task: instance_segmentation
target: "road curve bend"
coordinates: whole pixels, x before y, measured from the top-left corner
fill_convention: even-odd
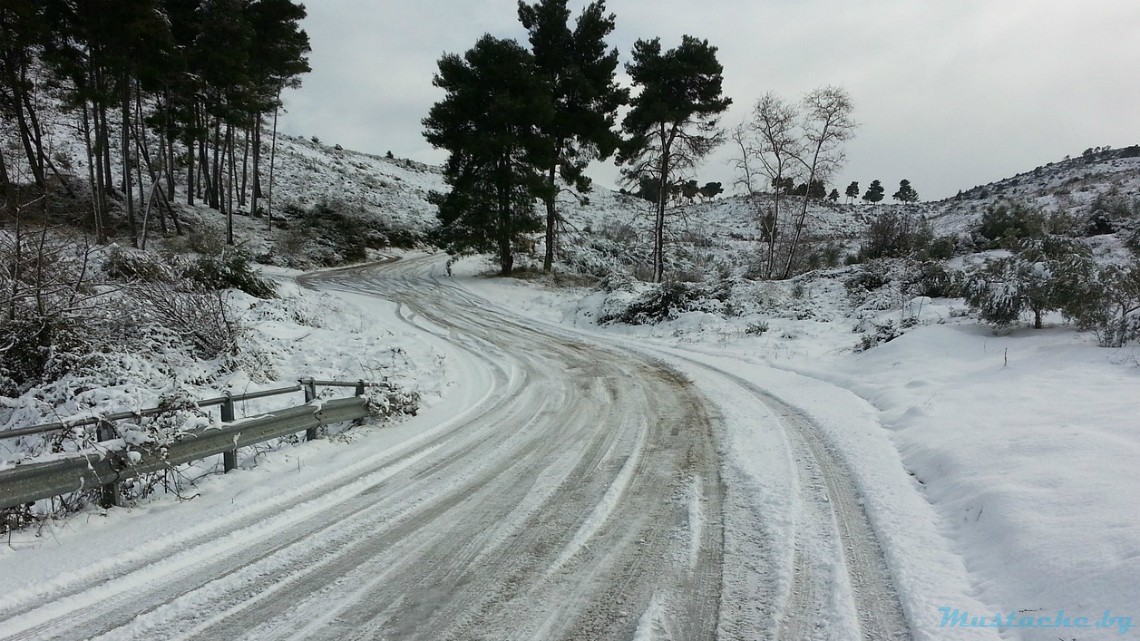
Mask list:
[[[445,430],[415,447],[314,487],[301,488],[288,504],[305,505],[303,510],[273,508],[226,522],[209,533],[128,563],[109,563],[99,585],[62,580],[14,606],[0,607],[0,639],[257,639],[544,640],[715,639],[717,631],[723,560],[722,488],[709,409],[689,382],[653,360],[543,332],[430,273],[436,258],[428,256],[368,268],[331,272],[305,279],[312,286],[361,292],[396,302],[401,321],[433,333],[467,355],[488,391]]]

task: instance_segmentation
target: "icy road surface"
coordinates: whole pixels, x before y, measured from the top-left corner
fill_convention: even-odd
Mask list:
[[[395,319],[430,334],[460,373],[463,388],[443,398],[445,420],[420,436],[329,472],[310,484],[283,486],[273,500],[233,512],[203,515],[199,526],[66,572],[52,580],[0,595],[0,639],[465,639],[696,640],[707,639],[911,639],[911,634],[879,545],[845,470],[822,446],[808,417],[733,373],[690,360],[700,384],[734,388],[733,410],[774,424],[791,444],[788,495],[765,499],[786,503],[789,525],[783,531],[760,521],[751,488],[734,485],[736,472],[722,466],[718,452],[726,414],[685,376],[639,349],[585,342],[566,331],[524,320],[439,276],[439,257],[421,257],[373,268],[333,272],[309,279],[312,285],[395,301]],[[776,530],[790,533],[788,541],[764,535]]]

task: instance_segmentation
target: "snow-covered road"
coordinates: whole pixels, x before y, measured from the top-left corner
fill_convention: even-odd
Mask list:
[[[673,639],[914,639],[890,569],[850,473],[825,444],[812,418],[724,365],[698,355],[597,337],[520,316],[441,276],[439,257],[421,256],[375,267],[329,272],[306,279],[311,286],[390,301],[384,318],[420,331],[446,359],[458,383],[438,404],[403,426],[382,447],[365,442],[357,454],[292,483],[274,478],[271,494],[228,511],[215,510],[163,536],[85,556],[66,547],[85,545],[79,537],[62,542],[67,569],[0,594],[0,639]],[[3,559],[50,573],[48,545]],[[133,525],[129,517],[98,533],[105,540],[126,537]],[[741,464],[740,453],[754,452],[755,460]]]
[[[706,404],[690,385],[668,369],[633,357],[542,334],[454,288],[425,277],[422,261],[410,260],[372,272],[339,272],[320,278],[321,286],[352,289],[398,301],[398,317],[448,343],[450,366],[460,368],[464,388],[444,397],[446,421],[429,435],[373,455],[310,484],[283,489],[276,499],[217,519],[193,532],[170,533],[168,540],[128,550],[40,587],[0,595],[0,639],[375,639],[547,639],[714,638],[720,602],[723,492]]]

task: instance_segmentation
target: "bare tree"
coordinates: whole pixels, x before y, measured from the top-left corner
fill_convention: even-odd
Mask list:
[[[784,182],[796,175],[796,159],[803,156],[803,144],[797,131],[798,113],[796,107],[770,91],[756,102],[751,118],[734,131],[733,138],[740,148],[740,156],[735,163],[737,169],[742,175],[736,184],[745,186],[755,207],[763,229],[767,252],[764,269],[766,279],[773,277],[781,234],[780,230],[782,223],[781,210]],[[765,181],[774,189],[769,211],[762,211],[759,196]],[[760,176],[769,179],[762,182]]]
[[[840,167],[845,158],[841,143],[853,138],[857,124],[851,117],[853,105],[849,95],[842,87],[827,86],[810,92],[803,98],[802,147],[796,156],[807,173],[807,186],[815,180],[824,181]],[[801,239],[807,216],[810,188],[804,194],[801,210],[795,221],[793,235],[782,278],[790,277],[794,259]]]

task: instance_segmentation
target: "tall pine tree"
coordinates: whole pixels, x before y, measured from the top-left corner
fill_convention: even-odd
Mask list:
[[[448,53],[439,62],[439,71],[432,82],[446,92],[445,98],[433,106],[424,122],[426,138],[433,146],[450,151],[443,171],[450,191],[444,193],[434,192],[428,197],[438,208],[437,241],[453,254],[471,251],[497,253],[502,275],[509,275],[513,268],[513,254],[523,234],[538,231],[543,227],[535,211],[535,199],[548,197],[549,186],[540,170],[551,165],[554,147],[543,132],[554,112],[548,87],[537,70],[533,56],[515,42],[486,35],[462,57]]]
[[[650,178],[656,186],[653,262],[653,281],[662,282],[664,275],[664,236],[666,207],[673,184],[683,172],[690,169],[722,141],[723,133],[718,126],[719,115],[733,102],[722,95],[723,69],[716,57],[717,48],[687,34],[677,48],[663,52],[659,39],[636,41],[633,51],[633,62],[625,67],[640,91],[631,101],[632,108],[623,121],[623,129],[630,136],[619,158],[628,165],[623,171],[626,181],[634,185],[643,184],[643,179]]]
[[[885,191],[878,179],[874,179],[863,196],[863,200],[872,203],[878,203],[883,199]]]
[[[558,191],[557,175],[579,191],[589,191],[591,181],[583,172],[592,159],[605,159],[615,151],[620,139],[615,130],[617,109],[628,101],[627,93],[616,85],[615,78],[618,61],[617,49],[608,49],[604,39],[614,30],[614,15],[606,15],[604,0],[598,0],[587,6],[579,16],[574,29],[570,29],[568,0],[546,0],[530,5],[520,0],[518,7],[519,20],[528,31],[536,68],[546,81],[555,113],[542,128],[542,134],[548,138],[554,150],[549,167],[544,167],[548,185],[543,197],[546,208],[546,253],[544,259],[544,271],[551,271],[560,220],[556,204]]]

